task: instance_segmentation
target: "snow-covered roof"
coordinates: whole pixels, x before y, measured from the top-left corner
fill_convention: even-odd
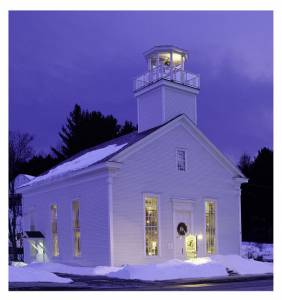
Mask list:
[[[14,185],[16,189],[17,188],[34,179],[36,177],[31,175],[25,174],[20,174],[18,175],[17,175],[14,181]]]
[[[62,163],[48,171],[48,172],[29,181],[20,186],[22,187],[32,185],[35,183],[63,176],[67,173],[82,169],[94,164],[99,161],[100,161],[118,151],[127,145],[127,143],[119,145],[115,144],[105,146],[105,147],[86,152],[86,153],[77,157]]]

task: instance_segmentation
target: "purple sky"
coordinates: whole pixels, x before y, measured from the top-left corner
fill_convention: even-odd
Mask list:
[[[217,12],[193,12],[189,11],[173,12],[65,12],[24,11],[10,13],[10,44],[9,123],[10,129],[31,133],[34,137],[33,145],[36,151],[47,154],[51,146],[56,146],[59,141],[58,133],[76,102],[86,109],[100,111],[105,114],[112,114],[121,122],[127,119],[137,123],[136,103],[132,91],[134,77],[142,73],[147,69],[142,53],[155,45],[172,44],[188,50],[190,54],[190,60],[186,66],[186,70],[201,75],[201,90],[198,99],[198,126],[220,150],[236,163],[242,153],[247,152],[253,157],[262,146],[273,147],[273,39],[272,12],[233,12],[229,11]]]

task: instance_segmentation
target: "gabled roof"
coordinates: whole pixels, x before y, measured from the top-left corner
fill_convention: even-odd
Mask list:
[[[125,153],[129,153],[133,151],[133,146],[142,143],[142,141],[152,136],[157,134],[172,124],[181,120],[184,122],[199,140],[200,142],[204,144],[209,151],[221,161],[223,165],[233,173],[234,177],[246,179],[239,169],[220,152],[194,124],[185,114],[181,114],[161,125],[140,133],[136,131],[131,133],[111,140],[94,147],[82,151],[54,167],[48,171],[33,179],[19,187],[20,188],[31,185],[35,183],[49,179],[53,179],[61,177],[67,173],[74,172],[98,164],[109,161],[113,158],[120,158]]]

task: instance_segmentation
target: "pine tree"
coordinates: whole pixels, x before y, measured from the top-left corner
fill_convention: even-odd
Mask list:
[[[132,122],[130,121],[125,121],[124,125],[122,126],[121,127],[119,132],[119,136],[121,136],[132,132],[137,130],[137,126],[134,126]]]
[[[242,220],[242,233],[244,241],[248,241],[269,243],[273,243],[273,151],[267,148],[262,148],[258,153],[254,160],[252,161],[245,155],[242,156],[240,160],[239,167],[245,175],[249,178],[248,182],[241,185],[241,198]]]
[[[61,160],[72,156],[85,149],[90,148],[124,134],[130,133],[136,129],[130,121],[126,121],[124,125],[120,126],[115,118],[111,115],[105,116],[101,113],[96,111],[89,112],[88,110],[82,110],[80,106],[76,104],[73,110],[70,114],[65,125],[62,128],[59,134],[61,141],[61,145],[59,149],[51,148],[56,157]]]

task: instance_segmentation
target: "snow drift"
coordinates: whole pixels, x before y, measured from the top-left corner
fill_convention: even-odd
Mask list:
[[[148,280],[152,281],[157,280],[167,280],[185,278],[197,278],[208,277],[227,276],[228,274],[224,266],[217,263],[211,262],[205,262],[200,264],[196,264],[192,262],[174,259],[163,263],[158,264],[138,265],[128,265],[124,266],[121,270],[114,272],[109,273],[107,276],[114,278],[127,279],[131,279]]]
[[[32,268],[26,267],[21,267],[9,266],[9,282],[45,282],[64,283],[68,283],[72,282],[72,280],[67,278],[63,278],[56,275],[50,272],[49,272],[42,270],[37,270]]]
[[[57,263],[31,263],[28,267],[36,270],[43,270],[48,272],[59,273],[90,276],[102,276],[106,275],[111,272],[115,272],[123,268],[121,267],[100,266],[94,267],[88,267],[74,266]]]
[[[198,278],[202,278],[228,276],[227,269],[241,275],[264,274],[273,273],[273,263],[261,262],[250,259],[243,258],[238,255],[215,255],[210,257],[203,257],[184,261],[176,259],[169,260],[165,262],[156,264],[136,265],[127,265],[120,267],[103,266],[91,267],[70,266],[58,263],[31,263],[30,265],[20,264],[17,266],[11,266],[9,276],[10,282],[38,281],[45,282],[62,282],[64,283],[71,282],[71,280],[59,277],[52,273],[58,273],[93,276],[107,276],[113,278],[146,280],[150,281],[161,280],[187,279]]]
[[[252,259],[247,259],[243,258],[238,255],[215,255],[211,257],[212,261],[213,261],[222,265],[223,265],[230,270],[241,275],[262,274],[273,273],[273,265],[272,263],[262,262],[256,261]]]

